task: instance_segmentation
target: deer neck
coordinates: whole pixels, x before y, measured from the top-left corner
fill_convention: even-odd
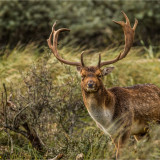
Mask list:
[[[115,103],[114,100],[114,96],[110,91],[106,90],[104,86],[102,85],[98,91],[96,92],[90,92],[92,93],[86,92],[82,87],[82,94],[84,103],[88,111],[93,108],[97,107],[98,111],[100,109],[108,109],[113,110],[113,107]]]
[[[99,128],[101,128],[104,132],[108,134],[107,128],[108,128],[111,123],[113,119],[114,110],[114,106],[115,102],[114,101],[114,97],[111,93],[111,92],[105,89],[103,85],[97,92],[89,93],[82,89],[82,92],[84,103],[90,115],[97,124]]]

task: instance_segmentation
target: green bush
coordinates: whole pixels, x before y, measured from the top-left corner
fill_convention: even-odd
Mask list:
[[[35,41],[41,41],[41,39],[45,40],[45,33],[47,29],[48,27],[49,29],[50,14],[50,10],[52,10],[48,8],[49,4],[49,2],[41,1],[31,1],[33,2],[16,0],[14,1],[8,1],[10,2],[5,1],[1,1],[0,4],[0,42],[4,44],[7,44],[14,45],[18,42],[25,43],[27,43],[34,40]]]
[[[136,36],[148,43],[148,40],[153,41],[154,45],[159,43],[160,37],[160,33],[159,29],[160,25],[160,13],[159,11],[160,1],[113,1],[96,1],[92,0],[84,1],[27,1],[14,0],[16,1],[0,1],[0,43],[14,45],[18,42],[27,43],[31,41],[40,41],[46,44],[46,40],[48,37],[51,30],[51,26],[55,20],[59,20],[57,28],[62,27],[67,27],[71,29],[71,33],[65,37],[65,43],[71,43],[94,47],[104,47],[112,42],[116,43],[123,42],[123,38],[122,37],[123,33],[121,28],[113,23],[112,19],[118,20],[122,20],[122,15],[119,11],[124,10],[130,19],[133,25],[135,16],[139,20],[138,29],[137,27]]]

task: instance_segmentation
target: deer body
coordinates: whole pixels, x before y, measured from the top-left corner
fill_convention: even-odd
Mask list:
[[[57,49],[58,37],[59,33],[63,31],[70,31],[66,28],[62,28],[56,31],[55,32],[55,28],[56,22],[53,26],[52,31],[50,35],[48,40],[48,44],[54,55],[60,62],[77,67],[77,69],[80,73],[81,77],[81,87],[83,99],[85,105],[90,115],[96,123],[99,128],[106,134],[110,135],[114,143],[117,150],[116,156],[118,157],[119,150],[125,143],[131,134],[136,136],[146,134],[148,126],[148,122],[155,121],[160,123],[160,88],[156,87],[157,86],[151,84],[137,85],[130,87],[116,87],[109,89],[105,89],[102,80],[103,76],[108,75],[115,67],[109,67],[101,69],[103,66],[115,63],[120,60],[126,57],[130,50],[133,44],[134,36],[136,27],[138,23],[136,19],[133,28],[131,27],[130,22],[126,14],[122,12],[127,22],[119,21],[113,21],[117,24],[121,26],[124,32],[125,38],[125,46],[123,52],[118,55],[115,59],[109,61],[101,62],[101,56],[99,53],[99,61],[97,66],[85,67],[83,60],[83,51],[81,57],[81,62],[71,62],[62,58],[59,54]],[[53,45],[51,40],[53,35]]]
[[[146,132],[146,127],[148,126],[148,122],[153,121],[160,121],[160,88],[159,88],[154,85],[150,84],[146,84],[144,85],[138,85],[130,87],[116,87],[106,90],[104,87],[97,92],[88,94],[82,89],[82,93],[84,102],[87,109],[90,115],[96,123],[98,127],[104,131],[105,133],[109,134],[108,128],[119,118],[123,117],[123,115],[128,114],[130,114],[129,115],[128,119],[123,119],[128,122],[129,122],[130,134],[135,135],[137,135],[142,134]],[[103,103],[98,103],[101,102]],[[125,123],[124,121],[123,124]]]

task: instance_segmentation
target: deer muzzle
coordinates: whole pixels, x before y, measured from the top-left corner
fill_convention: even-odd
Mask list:
[[[89,80],[87,83],[87,91],[89,92],[93,92],[97,90],[97,87],[95,86],[97,86],[95,82],[93,80]]]
[[[94,88],[95,86],[95,82],[93,80],[89,80],[87,84],[87,87],[90,88]]]

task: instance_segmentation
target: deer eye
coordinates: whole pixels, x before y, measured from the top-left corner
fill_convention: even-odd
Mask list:
[[[103,76],[100,74],[96,76],[99,78],[101,78]]]
[[[84,75],[83,75],[82,74],[81,78],[83,81],[86,76]]]

